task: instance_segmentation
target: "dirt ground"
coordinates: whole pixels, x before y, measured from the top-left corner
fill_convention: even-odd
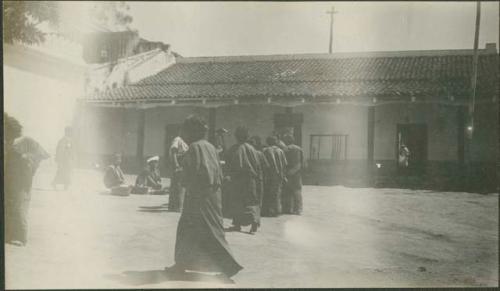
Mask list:
[[[176,225],[180,214],[167,212],[168,196],[136,195],[121,197],[107,195],[102,186],[102,176],[97,170],[75,170],[73,187],[68,191],[50,189],[50,181],[54,173],[54,167],[42,166],[36,177],[31,201],[29,239],[27,247],[6,245],[6,289],[126,288],[271,287],[408,287],[451,286],[498,286],[498,194],[447,193],[398,189],[384,189],[304,186],[304,212],[302,216],[283,216],[276,218],[263,218],[261,230],[254,236],[244,233],[228,233],[227,238],[236,258],[245,268],[234,277],[235,284],[222,283],[207,275],[190,273],[181,278],[169,278],[162,270],[173,263]]]

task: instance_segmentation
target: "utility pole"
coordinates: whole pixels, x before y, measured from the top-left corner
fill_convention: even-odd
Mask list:
[[[330,55],[332,53],[333,37],[333,31],[334,13],[335,15],[338,11],[337,12],[333,6],[332,6],[331,10],[330,10],[325,13],[330,14],[330,30],[329,47],[329,51]]]
[[[471,148],[472,140],[474,129],[474,120],[475,102],[477,87],[478,63],[478,44],[480,24],[481,9],[481,5],[480,1],[477,1],[476,6],[476,20],[475,25],[474,46],[472,63],[471,86],[470,94],[471,94],[468,106],[468,113],[467,124],[465,129],[466,133],[465,148],[465,168],[466,174],[467,188],[471,188],[472,177],[471,176],[473,172],[472,165]]]

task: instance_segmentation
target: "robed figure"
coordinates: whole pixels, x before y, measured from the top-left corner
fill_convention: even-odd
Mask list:
[[[266,172],[264,192],[262,207],[261,212],[262,216],[273,217],[280,215],[282,211],[281,204],[281,200],[283,184],[286,182],[286,170],[287,162],[285,154],[277,145],[278,141],[276,137],[272,136],[266,139],[268,146],[263,151],[264,156],[268,165],[268,171]]]
[[[287,162],[287,172],[286,176],[287,180],[285,184],[282,200],[282,213],[300,215],[302,212],[303,205],[302,198],[302,180],[303,158],[303,151],[299,146],[294,144],[294,137],[288,134],[283,137],[284,141],[287,146],[285,153]]]
[[[28,158],[24,157],[14,149],[14,140],[21,135],[22,127],[17,120],[4,113],[4,201],[4,222],[5,228],[4,233],[5,242],[14,244],[19,246],[23,246],[27,243],[28,221],[28,211],[31,198],[30,191],[33,170],[30,162]]]
[[[166,269],[170,272],[182,272],[186,270],[209,272],[218,272],[225,276],[230,277],[234,275],[242,269],[233,256],[225,237],[223,223],[220,188],[223,178],[218,156],[214,146],[204,139],[207,127],[204,121],[192,116],[187,118],[183,125],[183,129],[189,148],[183,159],[183,183],[186,188],[186,193],[182,213],[178,224],[175,248],[175,266]]]
[[[227,176],[226,178],[229,182],[233,222],[233,226],[229,230],[240,231],[242,226],[246,226],[251,225],[250,233],[254,233],[260,225],[260,200],[258,186],[259,188],[259,179],[260,167],[258,155],[253,147],[247,142],[248,138],[248,130],[244,127],[238,127],[235,132],[237,143],[229,149],[226,157],[227,169]]]
[[[65,189],[69,189],[68,188],[71,182],[71,175],[73,166],[74,150],[74,145],[72,139],[72,127],[66,127],[64,137],[60,139],[57,145],[55,159],[57,164],[57,168],[56,175],[51,185],[55,188],[59,185],[63,184]]]
[[[259,199],[259,203],[262,213],[262,207],[264,192],[264,181],[268,171],[269,166],[262,150],[261,140],[259,136],[254,136],[250,138],[249,143],[253,146],[256,151],[257,156],[259,165],[258,172],[257,188],[257,192]]]

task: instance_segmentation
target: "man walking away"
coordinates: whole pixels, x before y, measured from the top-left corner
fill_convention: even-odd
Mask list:
[[[287,146],[287,149],[285,153],[287,162],[287,181],[285,185],[284,193],[282,201],[282,209],[284,214],[291,214],[300,215],[302,211],[302,179],[301,174],[303,166],[303,152],[301,148],[294,144],[294,139],[292,135],[288,134],[283,137],[284,141]]]
[[[200,118],[190,116],[185,120],[183,127],[189,147],[183,161],[183,181],[186,188],[186,194],[183,210],[178,224],[175,248],[175,265],[165,269],[170,273],[182,273],[186,270],[204,272],[220,272],[225,280],[233,276],[242,269],[233,256],[225,237],[223,225],[220,187],[222,182],[222,172],[215,147],[205,140],[207,129],[206,123]]]

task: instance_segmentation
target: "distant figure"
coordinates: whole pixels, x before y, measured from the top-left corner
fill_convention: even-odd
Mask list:
[[[262,147],[261,140],[259,136],[253,136],[249,139],[249,143],[253,146],[256,151],[257,157],[258,157],[258,161],[260,165],[258,173],[257,190],[258,195],[259,199],[259,204],[260,208],[262,208],[262,204],[264,192],[264,178],[267,174],[268,166],[268,164],[266,160],[262,151]]]
[[[161,190],[162,188],[161,178],[159,170],[159,156],[155,156],[147,159],[147,167],[137,176],[135,186],[138,187],[145,187],[150,188],[154,190]]]
[[[286,182],[286,171],[287,162],[285,154],[277,145],[277,139],[275,136],[271,136],[266,139],[268,147],[265,148],[263,152],[266,160],[269,166],[269,169],[266,174],[263,202],[261,212],[262,216],[273,217],[280,215],[282,211],[281,203],[282,192],[283,186]]]
[[[246,226],[251,225],[250,234],[256,232],[260,224],[260,200],[258,186],[260,166],[258,155],[255,149],[248,143],[248,129],[244,127],[238,127],[235,132],[237,143],[229,149],[226,156],[226,160],[228,172],[226,178],[230,183],[231,206],[233,207],[233,226],[228,230],[233,231],[240,231],[242,226]]]
[[[174,138],[170,147],[169,154],[171,161],[172,171],[172,175],[170,183],[169,200],[168,207],[169,211],[178,212],[182,210],[185,193],[185,190],[182,184],[182,173],[183,169],[182,164],[183,157],[188,150],[188,146],[181,137],[179,134],[178,136]]]
[[[120,166],[122,161],[122,158],[120,154],[115,154],[113,157],[112,164],[107,167],[105,171],[103,181],[105,186],[110,189],[112,194],[122,195],[126,195],[130,194],[131,187],[125,183],[124,175],[122,170]]]
[[[24,136],[15,140],[14,147],[18,153],[20,153],[25,158],[27,158],[30,163],[32,170],[32,177],[34,177],[37,169],[38,169],[40,163],[44,160],[49,158],[50,156],[44,148],[36,141],[30,137]],[[30,187],[31,189],[31,184]]]
[[[233,256],[225,237],[222,214],[220,188],[222,180],[222,173],[215,147],[205,139],[207,128],[206,123],[198,117],[190,116],[185,120],[183,127],[189,147],[184,157],[183,163],[184,167],[184,184],[187,190],[182,213],[178,224],[175,248],[175,265],[165,269],[169,272],[183,272],[187,270],[207,272],[221,272],[222,276],[228,278],[234,275],[242,269]]]
[[[71,182],[71,176],[73,164],[74,152],[74,147],[72,139],[72,127],[66,127],[64,137],[58,142],[57,146],[55,159],[57,164],[57,170],[56,175],[52,183],[53,188],[57,190],[57,185],[63,184],[66,191],[69,187]]]
[[[28,221],[27,219],[30,201],[30,190],[33,170],[30,166],[30,161],[14,149],[14,140],[20,136],[22,132],[22,127],[16,119],[4,113],[4,200],[5,242],[19,246],[24,246],[27,242]]]
[[[294,139],[292,135],[288,134],[283,137],[283,138],[287,148],[285,153],[287,162],[287,183],[286,181],[282,201],[282,213],[300,215],[302,211],[302,183],[303,153],[302,149],[298,146],[294,144]]]
[[[398,157],[399,166],[402,167],[407,168],[409,165],[409,161],[410,151],[407,146],[403,143],[402,143],[399,149],[399,159]]]

